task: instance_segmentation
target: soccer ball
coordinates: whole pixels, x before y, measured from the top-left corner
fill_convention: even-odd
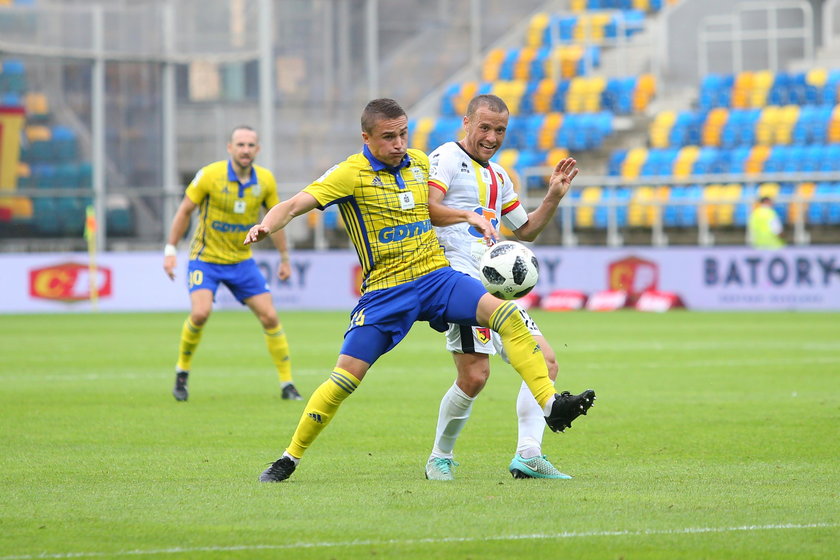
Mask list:
[[[521,298],[530,292],[537,283],[539,275],[539,266],[536,258],[532,251],[520,243],[513,241],[502,241],[487,249],[479,261],[479,269],[480,279],[489,293],[499,298],[508,300]]]

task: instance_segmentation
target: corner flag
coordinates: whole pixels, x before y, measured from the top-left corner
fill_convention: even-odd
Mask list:
[[[86,209],[86,219],[85,223],[84,236],[87,242],[89,259],[89,297],[94,311],[97,310],[98,302],[98,272],[96,264],[96,241],[97,221],[94,206],[88,205]]]

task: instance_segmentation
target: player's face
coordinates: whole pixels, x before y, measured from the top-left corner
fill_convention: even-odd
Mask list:
[[[376,159],[390,166],[396,166],[401,162],[407,151],[408,125],[407,117],[403,115],[395,119],[381,119],[377,121],[369,133],[363,131],[362,136],[370,151]]]
[[[235,166],[242,170],[249,169],[253,163],[259,150],[258,138],[255,131],[243,129],[239,129],[233,132],[230,142],[228,143],[227,150]]]
[[[485,105],[481,105],[471,117],[464,117],[464,126],[466,135],[461,144],[468,153],[477,159],[487,161],[500,149],[506,133],[509,117],[509,112],[494,112]]]

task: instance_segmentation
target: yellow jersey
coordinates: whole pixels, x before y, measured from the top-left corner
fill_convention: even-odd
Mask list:
[[[421,150],[410,149],[399,166],[392,168],[377,160],[365,146],[363,151],[334,166],[304,190],[316,199],[321,209],[337,203],[347,232],[357,252],[364,277],[362,292],[392,287],[412,281],[428,273],[448,265],[442,249],[431,224],[428,208],[428,188],[429,160]]]
[[[229,160],[210,163],[199,171],[186,189],[185,195],[199,207],[199,221],[190,246],[190,258],[217,264],[234,264],[252,257],[251,246],[242,244],[249,229],[260,220],[260,207],[270,208],[280,202],[274,176],[268,169],[254,165],[248,182],[240,183]]]

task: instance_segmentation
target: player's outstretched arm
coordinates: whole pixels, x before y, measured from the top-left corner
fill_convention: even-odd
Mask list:
[[[311,194],[301,191],[289,199],[276,205],[269,210],[264,217],[261,223],[252,227],[246,236],[244,243],[246,245],[257,242],[285,227],[293,218],[309,212],[318,206],[318,202]]]
[[[528,214],[528,221],[521,227],[514,232],[517,238],[524,241],[534,241],[553,217],[561,200],[567,193],[570,188],[572,180],[576,177],[579,171],[573,158],[565,158],[556,164],[549,181],[548,191],[539,207],[532,212]]]
[[[164,263],[163,267],[167,275],[174,281],[175,275],[175,270],[177,266],[176,247],[178,242],[184,235],[189,225],[189,219],[191,214],[197,206],[192,200],[185,196],[176,212],[171,224],[164,252]]]

